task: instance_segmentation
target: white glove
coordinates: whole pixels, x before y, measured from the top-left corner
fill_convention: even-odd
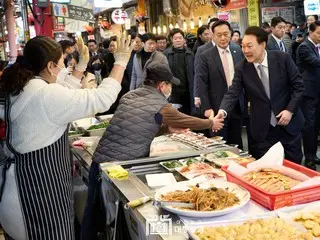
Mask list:
[[[79,58],[79,63],[77,64],[75,69],[78,71],[82,72],[86,71],[89,60],[90,59],[88,47],[84,44],[82,37],[78,37],[77,40],[76,45],[79,52],[80,57]]]
[[[130,58],[133,47],[134,49],[135,43],[134,41],[131,45],[130,47],[131,38],[130,34],[127,38],[125,30],[122,36],[122,37],[117,36],[117,44],[118,46],[116,51],[114,54],[115,61],[114,65],[119,65],[125,68],[126,68],[128,62]]]

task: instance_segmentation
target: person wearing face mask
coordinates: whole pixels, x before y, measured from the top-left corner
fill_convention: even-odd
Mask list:
[[[24,51],[24,59],[5,69],[0,82],[0,118],[6,121],[6,153],[8,158],[0,163],[0,222],[8,239],[22,240],[27,239],[75,239],[73,217],[74,219],[72,180],[72,169],[70,157],[68,138],[68,123],[107,110],[116,99],[121,87],[121,82],[126,65],[131,53],[129,46],[130,38],[127,40],[128,44],[123,40],[119,49],[115,55],[116,63],[109,77],[104,80],[97,89],[70,89],[57,83],[57,77],[64,66],[62,49],[60,45],[49,37],[38,36],[27,42]],[[88,48],[83,50],[89,55]]]
[[[110,124],[102,137],[92,159],[96,163],[111,161],[131,160],[149,156],[150,145],[154,137],[160,134],[180,129],[202,130],[205,129],[220,129],[224,126],[220,124],[220,120],[216,122],[212,121],[213,115],[208,119],[201,119],[184,114],[175,109],[168,101],[172,91],[172,87],[180,85],[180,80],[174,77],[168,65],[164,63],[159,63],[153,62],[146,68],[146,78],[141,87],[128,93],[121,98],[119,106],[110,122]]]
[[[141,36],[141,38],[144,45],[144,46],[140,51],[135,54],[133,61],[132,75],[130,85],[130,90],[133,90],[139,87],[143,82],[146,77],[146,70],[147,66],[152,62],[165,63],[169,64],[165,56],[161,53],[157,51],[156,50],[156,38],[154,34],[150,33],[147,33]]]
[[[79,37],[76,42],[77,54],[80,56],[77,56],[77,64],[73,66],[73,69],[71,75],[70,72],[70,68],[66,69],[65,65],[61,66],[57,66],[60,70],[58,74],[56,76],[56,82],[61,85],[71,89],[77,89],[84,88],[82,83],[81,81],[83,78],[83,73],[86,71],[89,60],[89,52],[88,48],[84,45],[83,38]],[[72,53],[76,55],[76,52]]]

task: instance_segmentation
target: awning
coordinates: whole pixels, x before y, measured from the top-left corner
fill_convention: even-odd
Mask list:
[[[131,2],[135,2],[137,1],[127,0],[94,0],[94,13],[96,13],[104,11],[110,9],[117,8],[121,8],[123,5],[124,4]]]

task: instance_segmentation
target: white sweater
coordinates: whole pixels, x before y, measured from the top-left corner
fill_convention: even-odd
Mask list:
[[[121,85],[115,80],[111,78],[106,78],[97,89],[70,89],[59,84],[48,84],[44,81],[40,79],[34,79],[30,81],[19,95],[11,98],[11,105],[12,139],[11,143],[17,152],[25,153],[39,149],[50,145],[59,139],[66,130],[68,123],[75,120],[91,116],[99,112],[107,111],[115,101],[121,89]],[[4,120],[4,107],[0,105],[0,118]]]

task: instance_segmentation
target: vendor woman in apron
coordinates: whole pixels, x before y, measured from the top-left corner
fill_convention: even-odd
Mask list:
[[[6,239],[25,240],[71,240],[75,238],[73,223],[73,216],[72,167],[69,157],[68,140],[67,135],[68,125],[71,121],[94,115],[98,112],[106,112],[116,99],[121,87],[121,82],[125,68],[132,49],[122,40],[119,50],[115,55],[115,65],[109,77],[105,79],[97,89],[81,89],[73,90],[56,83],[57,76],[64,67],[62,51],[60,45],[48,37],[39,36],[30,40],[26,45],[24,51],[24,61],[13,65],[5,70],[0,83],[0,89],[5,101],[5,107],[1,106],[0,111],[0,118],[6,120],[7,130],[6,151],[9,158],[0,164],[0,222],[6,234]],[[87,47],[83,45],[80,50],[85,58],[89,60]]]

